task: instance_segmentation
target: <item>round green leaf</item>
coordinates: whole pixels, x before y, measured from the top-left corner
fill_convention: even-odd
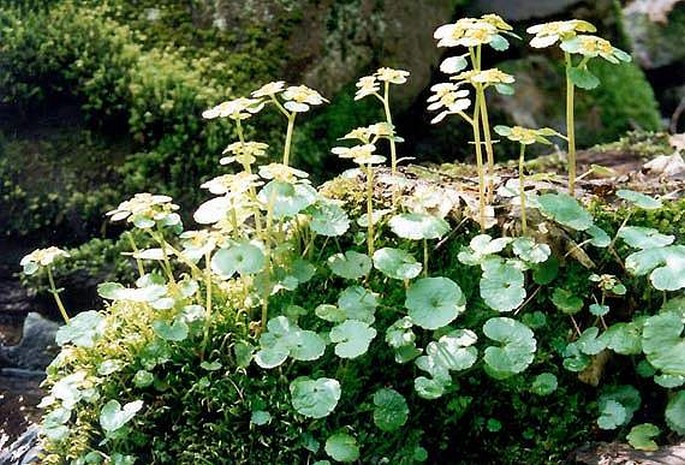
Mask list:
[[[356,279],[365,276],[370,272],[372,264],[371,260],[367,255],[353,251],[348,251],[343,254],[338,253],[329,257],[328,262],[329,267],[334,274],[346,279]]]
[[[457,284],[448,278],[442,277],[426,278],[418,280],[411,285],[406,293],[405,307],[409,310],[409,316],[415,324],[423,328],[433,330],[446,326],[465,310],[465,297]]]
[[[292,184],[282,181],[276,180],[272,180],[262,188],[257,197],[263,205],[271,205],[274,218],[279,219],[295,216],[316,201],[318,195],[315,189],[307,184]]]
[[[650,280],[652,284],[656,289],[666,291],[674,291],[685,288],[685,246],[681,245],[672,245],[667,247],[645,249],[634,253],[627,257],[625,263],[626,269],[632,274],[640,276],[650,273]]]
[[[307,377],[299,377],[290,384],[291,401],[293,406],[297,412],[307,417],[314,418],[322,418],[328,416],[336,407],[341,395],[341,389],[338,380],[327,378],[320,378],[313,380]]]
[[[596,247],[601,248],[608,247],[611,243],[611,239],[609,235],[604,230],[593,224],[586,231],[591,237],[589,243]]]
[[[662,207],[662,202],[659,200],[646,195],[635,191],[622,189],[617,191],[616,194],[619,197],[632,203],[636,206],[643,209],[649,210],[658,209]]]
[[[414,240],[429,239],[434,239],[442,237],[450,231],[450,225],[443,219],[429,214],[409,213],[397,215],[390,219],[389,224],[392,231],[398,236],[402,238]]]
[[[422,269],[422,265],[410,254],[403,250],[385,247],[376,251],[373,256],[374,267],[387,276],[393,279],[402,280],[412,279],[419,275]]]
[[[168,321],[158,320],[153,322],[152,327],[157,335],[161,338],[168,341],[176,341],[176,342],[185,340],[188,336],[189,332],[189,328],[183,319],[176,318],[171,325]]]
[[[515,264],[509,261],[503,261],[498,258],[492,258],[482,262],[483,274],[480,283],[480,294],[487,305],[495,310],[502,312],[507,312],[513,310],[522,304],[525,299],[526,293],[524,286],[524,274]]]
[[[338,323],[347,320],[347,315],[345,311],[334,305],[330,304],[319,304],[315,309],[315,314],[320,318],[326,321]]]
[[[513,252],[522,260],[529,263],[541,263],[546,261],[551,254],[551,248],[546,244],[542,244],[536,243],[533,239],[526,237],[519,237],[512,242]]]
[[[109,400],[102,408],[100,414],[100,424],[107,435],[114,432],[122,427],[132,419],[138,411],[140,411],[143,406],[143,401],[139,400],[127,403],[122,408],[120,403],[116,400]]]
[[[626,355],[640,354],[642,351],[641,337],[642,339],[642,322],[637,320],[626,323],[617,323],[611,326],[602,334],[601,339],[605,342],[606,347],[619,354]]]
[[[553,304],[561,311],[566,314],[572,315],[579,312],[583,306],[583,300],[565,289],[559,288],[555,288],[551,299]]]
[[[546,194],[542,195],[537,198],[540,209],[544,215],[549,217],[563,225],[578,231],[583,231],[589,228],[593,223],[592,216],[581,205],[576,199],[565,193],[558,193],[554,194]]]
[[[419,397],[429,400],[434,400],[439,398],[445,393],[445,385],[443,381],[434,379],[430,379],[422,376],[415,378],[414,386]]]
[[[377,295],[371,291],[359,286],[350,286],[341,293],[338,299],[338,307],[345,312],[346,318],[362,321],[371,324],[375,321],[374,313],[377,305]]]
[[[652,439],[660,434],[660,431],[658,427],[650,423],[644,423],[633,427],[627,436],[627,440],[632,447],[639,450],[648,451],[654,451],[658,450],[658,445]]]
[[[374,422],[381,430],[388,432],[395,431],[405,424],[408,418],[409,410],[406,400],[403,396],[393,389],[385,388],[377,391],[373,396],[374,410],[373,414]]]
[[[667,246],[672,244],[676,236],[660,234],[656,229],[644,227],[630,226],[625,226],[619,229],[617,236],[621,238],[630,246],[635,248],[644,249]]]
[[[330,457],[339,462],[353,462],[359,459],[360,451],[355,438],[345,433],[337,433],[328,438],[325,444],[325,451]]]
[[[674,431],[681,435],[685,435],[685,390],[677,392],[675,396],[670,399],[666,408],[665,415],[668,426]]]
[[[261,367],[267,369],[274,368],[280,365],[290,356],[295,360],[304,361],[311,361],[320,358],[325,350],[325,341],[315,332],[301,329],[294,323],[284,316],[278,316],[268,321],[267,330],[260,338],[260,349],[255,355],[255,362]]]
[[[329,335],[331,342],[336,343],[335,350],[336,355],[342,358],[355,358],[362,355],[367,352],[371,342],[378,332],[367,323],[356,320],[348,320],[334,327],[333,327]]]
[[[589,309],[590,313],[596,316],[603,316],[609,313],[610,309],[609,306],[600,304],[590,304]]]
[[[583,332],[576,342],[581,352],[587,355],[596,355],[606,348],[606,344],[605,340],[598,338],[599,330],[597,327],[590,327],[583,331]]]
[[[535,394],[540,396],[544,396],[548,395],[552,393],[556,390],[558,386],[558,382],[557,378],[554,374],[550,373],[542,373],[535,378],[531,386],[531,392]]]
[[[134,385],[139,388],[144,388],[151,385],[154,381],[154,375],[150,372],[146,370],[140,370],[136,372],[133,381]]]
[[[267,424],[271,421],[272,417],[270,413],[266,411],[261,410],[257,410],[252,412],[250,422],[255,425],[260,426]]]
[[[70,342],[76,346],[89,348],[94,346],[96,340],[100,338],[104,332],[106,324],[104,316],[93,310],[80,313],[71,319],[68,324],[60,327],[57,331],[55,339],[57,344],[61,346]]]
[[[583,89],[590,90],[596,88],[600,84],[600,80],[594,75],[586,68],[573,67],[569,71],[569,77],[573,83],[578,87]]]
[[[682,335],[685,324],[681,316],[673,312],[660,313],[647,319],[644,324],[642,338],[642,348],[649,363],[667,375],[685,376],[685,339]]]
[[[453,331],[443,336],[437,341],[430,342],[426,349],[426,355],[420,357],[416,359],[416,364],[418,368],[429,373],[433,378],[447,382],[451,382],[451,378],[450,371],[460,371],[465,370],[473,366],[477,359],[478,352],[476,348],[471,346],[477,341],[477,336],[472,330],[461,330]]]
[[[496,254],[505,249],[512,239],[503,237],[494,239],[490,236],[486,234],[481,234],[474,237],[470,242],[469,247],[460,251],[457,258],[462,263],[469,265],[479,265],[490,255]]]
[[[497,317],[487,320],[483,327],[484,334],[489,338],[504,345],[500,347],[491,346],[485,349],[484,360],[486,364],[486,371],[495,378],[502,379],[523,371],[532,363],[536,349],[536,342],[533,332],[525,325],[513,319],[504,317]]]
[[[333,203],[317,203],[308,210],[311,216],[310,227],[315,233],[329,237],[341,236],[349,229],[350,221],[344,209]]]
[[[265,264],[266,260],[261,248],[248,242],[244,242],[217,251],[212,258],[211,263],[211,267],[213,271],[223,278],[227,279],[237,272],[241,274],[253,274],[262,270]]]
[[[602,408],[600,416],[597,421],[599,427],[606,430],[615,429],[625,423],[626,419],[626,409],[622,404],[614,400],[607,400]]]

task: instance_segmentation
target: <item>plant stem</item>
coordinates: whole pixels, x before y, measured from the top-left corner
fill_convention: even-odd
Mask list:
[[[569,192],[572,197],[575,192],[576,170],[576,154],[575,137],[574,114],[574,85],[571,79],[570,74],[572,67],[571,55],[565,51],[566,77],[566,118],[567,128],[568,150],[568,160]]]
[[[162,251],[164,267],[168,277],[173,286],[176,286],[176,282],[168,256],[167,251],[167,244],[164,239],[162,229],[158,228],[158,235],[152,234],[159,244]]]
[[[488,175],[487,186],[488,203],[492,200],[494,189],[494,153],[492,144],[490,127],[484,88],[482,84],[477,85],[477,93],[479,93],[480,111],[481,118],[483,129],[483,134],[485,141],[485,146],[487,154]]]
[[[527,220],[526,211],[525,188],[524,164],[525,152],[525,144],[520,144],[520,149],[519,164],[518,168],[519,172],[519,185],[520,195],[521,211],[522,231],[523,235],[527,235]]]
[[[204,356],[207,346],[209,338],[210,319],[212,308],[212,287],[210,261],[211,252],[207,251],[205,254],[205,264],[206,298],[206,306],[205,317],[201,355],[201,360],[204,360]]]
[[[284,148],[283,159],[283,163],[285,166],[289,166],[290,153],[291,149],[293,131],[296,117],[297,113],[293,112],[288,115],[288,123]]]
[[[477,95],[477,100],[472,119],[472,125],[474,136],[474,140],[476,155],[477,167],[479,182],[479,223],[482,232],[486,229],[485,216],[485,186],[482,151],[479,122],[479,110],[480,108]]]
[[[255,220],[255,228],[258,235],[261,233],[261,214],[259,208],[255,208],[254,214]],[[244,138],[244,134],[241,121],[238,118],[236,121],[236,126],[238,137],[240,142],[244,144],[245,142]],[[256,190],[254,186],[250,186],[248,191],[251,198],[256,201],[257,195]],[[243,166],[244,171],[249,174],[252,174],[251,167],[249,163],[245,163]]]
[[[141,259],[137,257],[139,250],[132,235],[130,231],[126,232],[126,236],[130,244],[134,254],[137,266],[137,269],[140,276],[141,277],[145,275],[144,265]]]
[[[423,259],[424,277],[428,277],[428,246],[427,239],[423,239]]]
[[[54,278],[50,266],[46,266],[50,288],[51,293],[52,293],[61,315],[67,325],[70,321],[69,316],[68,316],[55,285]]]
[[[389,84],[386,80],[384,88],[384,98],[382,99],[386,120],[386,121],[393,129],[392,136],[389,141],[390,145],[391,163],[391,174],[394,175],[396,174],[397,166],[397,161],[396,146],[394,138],[395,134],[392,117],[390,109],[389,100]]]
[[[373,257],[375,247],[374,246],[374,237],[373,204],[373,185],[374,175],[372,166],[369,164],[367,167],[367,223],[368,221],[367,230],[367,239],[368,253],[369,257]]]

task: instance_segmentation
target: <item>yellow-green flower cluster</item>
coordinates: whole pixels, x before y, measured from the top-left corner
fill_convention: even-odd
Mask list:
[[[500,84],[511,84],[515,82],[515,77],[496,68],[478,71],[479,70],[472,70],[461,73],[451,78],[458,83],[467,82],[471,84],[497,85]]]
[[[329,101],[324,98],[316,91],[304,85],[298,86],[290,86],[281,92],[281,96],[286,102],[282,105],[289,111],[297,113],[306,112],[310,109],[310,106],[320,105]]]
[[[497,15],[489,14],[478,18],[463,18],[452,24],[446,24],[439,27],[434,34],[434,38],[438,40],[438,47],[453,47],[457,46],[474,47],[481,45],[490,44],[494,41],[504,39],[499,33],[509,33],[513,28]]]
[[[152,228],[158,223],[163,226],[171,226],[180,224],[180,216],[174,212],[179,209],[178,205],[171,203],[172,198],[165,195],[155,195],[148,193],[138,193],[132,198],[119,204],[117,208],[106,213],[114,222],[126,219],[137,227],[144,229]]]
[[[237,162],[244,166],[247,165],[251,165],[255,162],[257,157],[262,157],[266,155],[266,150],[269,146],[265,143],[250,141],[246,142],[235,142],[228,145],[221,154],[231,153],[233,156],[222,157],[220,160],[220,165],[226,165],[235,162]]]
[[[617,64],[621,61],[627,62],[631,61],[631,57],[625,52],[613,46],[608,40],[592,35],[579,35],[571,39],[562,42],[561,47],[566,52],[574,54],[579,54],[588,58],[594,58],[599,56],[612,63]]]
[[[407,79],[410,74],[408,71],[386,67],[381,67],[373,75],[361,77],[356,84],[357,89],[355,96],[355,100],[359,100],[370,95],[375,95],[379,98],[383,98],[378,93],[380,90],[380,83],[397,84],[403,84],[407,82]]]
[[[258,113],[264,106],[264,102],[260,99],[252,99],[241,97],[236,99],[224,102],[214,107],[203,112],[202,116],[206,119],[223,118],[227,117],[234,120],[242,120],[250,118],[254,114]]]
[[[37,249],[22,258],[20,264],[23,268],[23,273],[26,275],[31,275],[38,271],[40,268],[50,266],[57,260],[61,258],[66,258],[71,257],[69,253],[63,250],[53,246],[43,249]]]
[[[375,154],[376,146],[373,144],[361,144],[351,147],[335,147],[330,151],[342,158],[347,159],[351,159],[356,163],[360,165],[375,165],[385,162],[386,158],[380,155]]]
[[[517,126],[510,127],[501,125],[495,127],[495,131],[500,135],[512,141],[517,142],[523,145],[530,145],[535,143],[552,144],[547,138],[549,136],[561,136],[558,132],[550,128],[544,128],[534,129]]]
[[[435,124],[443,120],[447,115],[460,113],[467,109],[471,104],[471,100],[467,98],[469,94],[468,90],[460,89],[458,83],[440,83],[431,87],[431,91],[435,93],[429,97],[427,101],[429,102],[428,110],[433,111],[442,110],[438,115],[431,120],[431,124]]]
[[[535,25],[528,28],[527,32],[531,34],[535,34],[535,37],[531,40],[530,45],[535,48],[545,48],[554,44],[558,41],[565,41],[573,38],[580,32],[596,32],[595,26],[585,20],[575,20],[559,21]]]

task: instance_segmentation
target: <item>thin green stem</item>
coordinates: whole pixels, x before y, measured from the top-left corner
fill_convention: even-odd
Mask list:
[[[167,244],[163,237],[163,233],[160,226],[158,229],[158,234],[153,234],[153,236],[160,246],[162,252],[164,268],[169,279],[172,285],[176,286],[176,282],[168,255],[167,250]]]
[[[392,136],[389,141],[390,145],[391,163],[391,172],[394,176],[396,174],[397,166],[397,159],[396,146],[394,138],[395,134],[392,117],[390,109],[389,98],[389,84],[386,80],[384,88],[384,98],[382,99],[386,120],[386,121],[393,129]]]
[[[261,229],[261,214],[258,208],[255,208],[254,214],[255,218],[255,228],[259,236]],[[245,142],[244,137],[244,133],[241,122],[238,118],[236,121],[236,128],[238,136],[240,142],[244,144]],[[257,196],[256,189],[252,185],[248,191],[251,199],[256,200]],[[244,171],[248,174],[252,174],[251,167],[249,163],[245,163],[243,166]]]
[[[70,321],[69,317],[63,304],[60,297],[55,284],[53,275],[50,266],[46,266],[50,288],[50,291],[52,294],[60,312],[62,317],[67,325]]]
[[[569,193],[573,196],[575,192],[576,172],[576,157],[575,134],[574,111],[574,85],[571,79],[572,62],[570,53],[565,52],[566,76],[566,117],[567,129],[568,151],[568,159]]]
[[[211,253],[212,252],[208,251],[205,254],[205,273],[206,299],[205,319],[204,324],[203,339],[201,353],[201,359],[203,360],[209,339],[209,335],[212,307],[212,277],[210,265]]]
[[[127,230],[126,234],[125,234],[133,251],[137,266],[138,274],[139,272],[140,277],[144,276],[145,274],[144,266],[142,260],[138,258],[138,254],[139,250],[136,244],[131,232]]]
[[[474,136],[474,140],[476,155],[477,167],[479,182],[479,223],[482,232],[486,229],[485,214],[486,203],[485,202],[485,186],[483,162],[482,149],[481,145],[479,115],[480,106],[477,100],[474,110],[474,113],[472,119],[472,125]],[[478,101],[478,96],[476,98]]]
[[[484,88],[482,84],[478,84],[476,89],[479,94],[480,112],[487,156],[488,175],[487,188],[488,202],[490,202],[494,193],[494,155],[488,114]]]
[[[368,221],[367,230],[367,238],[368,254],[372,258],[375,250],[374,239],[375,234],[374,230],[373,207],[373,187],[374,175],[372,166],[369,164],[367,167],[367,223]]]
[[[524,162],[525,156],[525,145],[520,143],[519,167],[518,165],[519,177],[520,203],[521,203],[521,213],[522,231],[523,235],[527,235],[527,219],[526,210],[525,187]]]
[[[427,239],[423,239],[423,271],[424,277],[428,277],[428,244]]]
[[[288,123],[284,148],[283,159],[283,164],[289,167],[289,162],[291,149],[293,130],[297,113],[294,112],[289,114],[288,119]]]

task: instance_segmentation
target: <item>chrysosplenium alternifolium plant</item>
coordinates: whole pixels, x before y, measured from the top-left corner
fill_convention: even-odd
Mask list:
[[[623,224],[612,239],[578,201],[564,192],[526,193],[523,166],[525,146],[559,135],[555,130],[497,126],[495,132],[520,144],[519,181],[523,237],[495,237],[484,233],[462,238],[450,215],[459,209],[459,195],[447,188],[402,180],[395,145],[399,140],[390,114],[389,86],[407,81],[408,72],[384,67],[358,81],[356,99],[373,96],[383,104],[386,120],[353,130],[341,138],[357,145],[334,147],[331,152],[360,166],[355,180],[366,183],[357,205],[330,198],[310,185],[307,173],[290,165],[296,116],[326,102],[316,90],[273,81],[247,96],[222,103],[202,114],[206,119],[227,118],[234,122],[238,139],[227,146],[218,164],[235,168],[201,184],[213,197],[201,204],[192,217],[201,229],[185,230],[177,207],[167,195],[137,194],[107,214],[115,221],[124,221],[148,236],[153,247],[141,248],[129,237],[139,276],[133,286],[104,282],[97,290],[109,304],[103,312],[86,311],[68,321],[49,267],[66,253],[53,248],[35,252],[21,260],[27,275],[46,268],[54,297],[67,322],[56,337],[63,350],[48,369],[43,426],[47,465],[68,463],[125,465],[141,462],[177,463],[150,446],[161,433],[182,435],[159,418],[180,422],[192,407],[182,402],[203,391],[202,403],[224,415],[215,440],[231,451],[234,463],[249,463],[262,440],[273,439],[268,427],[291,427],[276,448],[264,447],[275,463],[421,463],[429,454],[419,443],[426,420],[411,398],[460,400],[460,390],[483,373],[495,381],[516,379],[517,394],[551,395],[559,386],[557,357],[565,369],[585,376],[602,352],[641,358],[638,370],[669,391],[685,385],[682,296],[631,320],[613,309],[629,291],[620,277],[596,268],[584,246],[608,251],[631,276],[646,276],[655,291],[675,293],[685,289],[685,247],[653,229]],[[485,229],[486,186],[481,147],[483,134],[489,165],[488,183],[493,183],[492,146],[484,92],[490,85],[507,94],[513,78],[497,69],[480,69],[481,45],[504,49],[512,29],[495,14],[440,27],[436,33],[443,46],[467,46],[469,54],[446,59],[441,68],[454,78],[433,88],[430,110],[439,110],[435,122],[455,113],[473,126],[478,165],[480,204],[478,223]],[[621,385],[604,388],[598,402],[598,426],[607,430],[629,425],[640,403],[639,392],[631,386]],[[244,124],[271,105],[287,119],[281,162],[271,162],[268,144],[246,139]],[[587,266],[592,289],[582,296],[559,277],[559,251],[546,242],[545,231],[560,231],[563,238],[585,239],[565,252]],[[374,210],[380,168],[387,158],[377,150],[381,139],[389,140],[392,201]],[[569,338],[550,343],[533,330],[550,330],[545,312],[530,313],[528,303],[538,296],[551,319],[570,322]],[[678,434],[685,434],[685,390],[668,395],[665,423]],[[647,423],[635,426],[627,438],[637,447],[651,449],[659,428]],[[658,210],[662,201],[629,190],[619,190],[617,196],[637,209]],[[453,269],[431,262],[430,249],[442,251],[449,239],[468,243],[453,257],[437,257]],[[537,237],[527,236],[526,204],[540,212]],[[231,404],[220,404],[218,383],[230,379]],[[571,36],[549,34],[538,45],[562,39],[565,48],[575,50]],[[242,391],[242,385],[259,379],[274,391]],[[191,385],[176,387],[167,380],[191,373]],[[619,240],[636,251],[621,259],[614,246]],[[466,83],[476,91],[474,112],[465,114],[470,104]],[[174,412],[164,401],[183,406],[183,412]],[[473,69],[464,71],[469,55]],[[259,441],[244,438],[264,434]]]

